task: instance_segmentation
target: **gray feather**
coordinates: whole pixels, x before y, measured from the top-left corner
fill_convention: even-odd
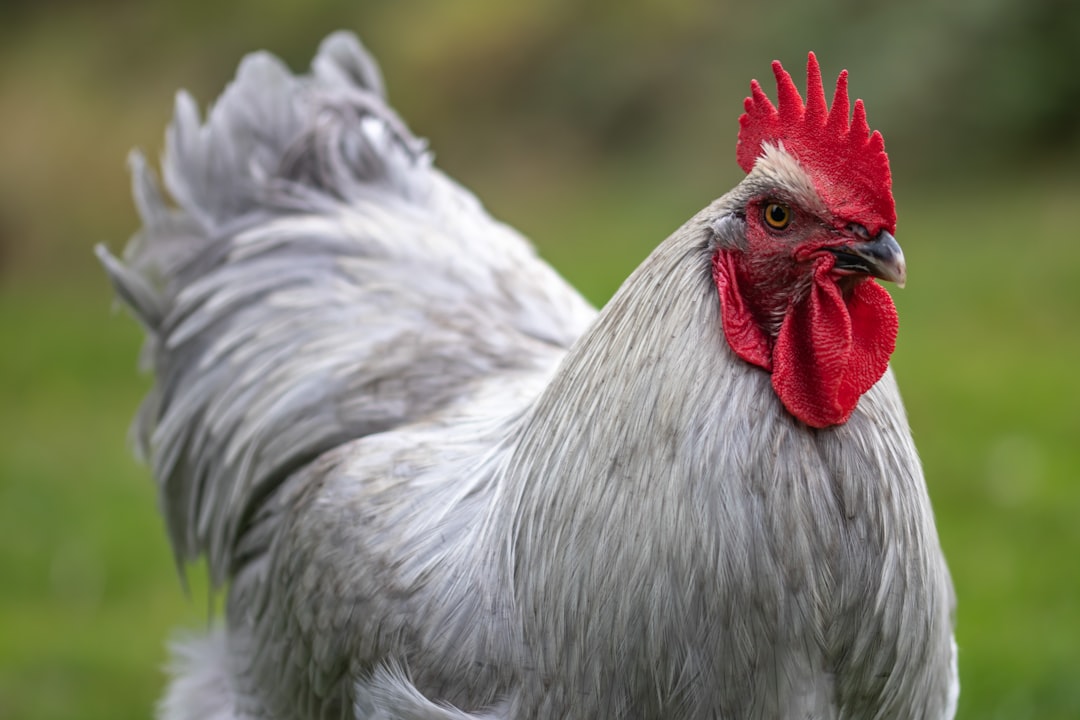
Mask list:
[[[847,425],[817,431],[791,419],[771,389],[769,376],[736,358],[723,340],[709,260],[718,247],[742,243],[737,210],[754,177],[699,213],[656,249],[598,316],[512,230],[492,220],[472,196],[438,172],[421,144],[385,104],[379,71],[353,37],[338,33],[324,42],[308,76],[294,77],[269,55],[250,56],[204,123],[187,95],[179,95],[164,165],[171,209],[139,156],[132,161],[136,200],[144,225],[121,262],[99,253],[119,295],[148,329],[147,353],[157,381],[137,420],[138,435],[153,466],[172,543],[181,563],[206,556],[216,586],[228,582],[227,633],[184,647],[185,663],[163,707],[169,720],[207,711],[200,688],[230,707],[213,716],[231,718],[738,718],[950,718],[955,710],[955,648],[951,639],[952,593],[919,463],[891,372],[864,396]]]
[[[471,380],[499,369],[544,365],[591,319],[592,310],[549,269],[519,235],[490,219],[473,197],[432,168],[420,145],[383,102],[377,69],[353,38],[337,34],[326,41],[309,78],[293,78],[277,60],[263,53],[250,56],[203,126],[191,98],[181,92],[168,138],[164,177],[179,209],[168,209],[141,155],[132,156],[135,194],[144,225],[120,263],[98,249],[119,294],[149,331],[148,353],[158,381],[141,414],[137,434],[161,484],[162,503],[178,558],[187,561],[206,553],[216,585],[232,571],[231,553],[240,527],[262,499],[291,472],[343,441],[391,428],[431,412],[455,398]]]

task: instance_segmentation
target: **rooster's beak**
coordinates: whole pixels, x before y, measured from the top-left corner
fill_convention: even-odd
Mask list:
[[[836,257],[834,269],[843,271],[868,275],[896,283],[899,287],[903,288],[906,280],[906,266],[903,251],[891,233],[882,230],[873,238],[828,248],[829,252]]]

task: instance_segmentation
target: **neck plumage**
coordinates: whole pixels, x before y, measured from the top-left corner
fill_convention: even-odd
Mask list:
[[[702,212],[672,235],[633,273],[604,308],[595,324],[574,346],[534,408],[507,471],[526,498],[535,492],[537,501],[559,488],[562,493],[584,494],[571,502],[600,503],[609,491],[629,483],[650,483],[677,470],[670,466],[696,424],[708,422],[716,400],[732,392],[723,384],[734,380],[724,366],[738,361],[723,342],[716,290],[711,278],[712,239]],[[639,468],[633,475],[620,473],[620,467]],[[538,505],[562,502],[551,497]],[[640,473],[640,469],[652,467],[652,473]],[[534,476],[542,468],[548,477]],[[767,374],[759,374],[768,388]],[[543,506],[533,510],[545,514]]]
[[[708,222],[718,214],[716,204],[691,220],[657,248],[616,293],[593,326],[572,349],[526,420],[501,482],[506,501],[494,510],[502,564],[524,617],[536,619],[538,641],[556,640],[539,654],[550,664],[567,663],[560,640],[570,638],[582,616],[599,621],[582,629],[584,646],[604,642],[605,627],[642,623],[656,630],[628,638],[621,632],[610,633],[628,643],[627,657],[662,658],[665,639],[659,630],[683,617],[677,605],[690,597],[671,592],[692,578],[706,583],[716,571],[697,572],[694,565],[716,563],[721,538],[703,519],[710,514],[705,508],[745,490],[736,482],[738,474],[759,475],[747,467],[768,452],[759,447],[783,412],[771,390],[768,374],[745,364],[730,351],[722,335],[716,287],[710,274],[715,241]],[[707,597],[708,589],[694,588],[693,596]],[[654,617],[639,617],[643,607]]]
[[[561,690],[569,698],[622,692],[599,678],[581,652],[603,652],[622,667],[602,669],[608,676],[626,679],[669,672],[672,648],[700,649],[726,661],[714,670],[718,688],[741,682],[737,673],[780,652],[779,661],[802,662],[803,654],[783,651],[785,647],[804,647],[810,631],[802,614],[836,573],[864,572],[848,565],[877,561],[893,538],[880,534],[916,517],[915,535],[900,543],[924,549],[936,543],[921,473],[891,375],[867,394],[860,412],[846,425],[821,432],[797,422],[783,409],[771,386],[770,374],[737,358],[724,339],[711,260],[718,247],[708,222],[722,209],[723,198],[670,236],[626,281],[585,336],[574,347],[517,432],[515,447],[501,466],[498,497],[484,523],[485,545],[511,589],[512,614],[524,619],[525,646],[541,675],[575,685]],[[851,546],[839,537],[844,516],[856,516],[868,543],[849,557]],[[865,588],[848,588],[828,600],[827,615],[866,598]],[[716,617],[738,625],[731,636],[704,636],[716,630]],[[775,644],[773,649],[729,643],[732,636]],[[836,636],[829,641],[848,648],[851,638]],[[913,565],[896,581],[912,582]],[[814,668],[792,668],[792,678]],[[783,672],[767,682],[786,683]],[[753,605],[731,615],[745,601]],[[775,635],[758,636],[764,627]]]

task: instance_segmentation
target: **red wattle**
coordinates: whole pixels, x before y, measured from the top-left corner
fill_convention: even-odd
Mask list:
[[[719,250],[713,257],[713,278],[720,295],[722,324],[725,336],[730,346],[736,354],[744,360],[768,371],[773,370],[771,342],[759,326],[740,289],[737,271],[736,254]]]
[[[755,319],[739,286],[735,253],[721,251],[714,256],[713,273],[720,297],[723,327],[728,343],[741,358],[771,372],[774,390],[789,412],[809,426],[823,428],[847,422],[860,397],[880,379],[887,369],[889,358],[894,350],[898,328],[898,318],[890,296],[884,288],[869,278],[858,283],[845,300],[831,271],[835,260],[828,254],[815,261],[814,278],[809,294],[798,302],[790,303],[776,339],[771,345]]]

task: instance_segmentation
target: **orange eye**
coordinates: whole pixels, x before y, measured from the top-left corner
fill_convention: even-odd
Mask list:
[[[790,208],[786,205],[774,202],[766,205],[763,210],[763,218],[765,223],[774,230],[783,230],[787,228],[791,221],[792,214]]]

